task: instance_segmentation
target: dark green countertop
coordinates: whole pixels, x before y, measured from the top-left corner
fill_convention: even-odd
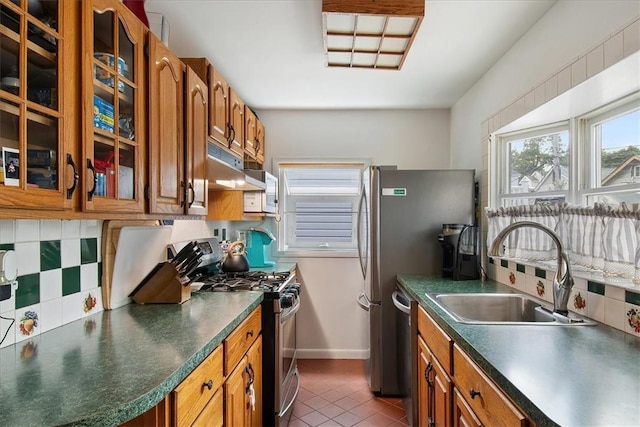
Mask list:
[[[127,305],[114,310],[97,313],[0,350],[0,426],[38,426],[61,425],[104,426],[117,425],[135,417],[153,407],[175,388],[264,298],[261,292],[220,293],[203,292],[193,294],[190,300],[182,304]]]
[[[640,338],[631,335],[602,324],[587,326],[471,325],[457,323],[424,295],[429,292],[514,292],[513,288],[491,281],[454,281],[447,279],[408,275],[398,275],[398,282],[437,322],[442,328],[514,401],[538,426],[556,425],[567,426],[636,426],[640,424]]]

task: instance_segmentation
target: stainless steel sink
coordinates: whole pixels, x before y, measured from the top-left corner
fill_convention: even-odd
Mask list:
[[[532,325],[594,325],[595,323],[582,318],[561,315],[552,311],[538,302],[523,294],[499,293],[429,293],[425,295],[457,322],[468,324]]]

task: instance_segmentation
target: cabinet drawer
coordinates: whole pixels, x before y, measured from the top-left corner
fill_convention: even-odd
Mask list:
[[[525,426],[529,423],[526,418],[510,401],[503,393],[458,346],[454,345],[453,355],[454,377],[454,383],[471,409],[484,425],[517,426]]]
[[[418,305],[418,331],[425,341],[430,349],[448,374],[452,375],[452,363],[451,354],[453,345],[453,341],[435,322],[422,307]]]
[[[224,340],[224,357],[225,375],[229,374],[245,354],[251,345],[257,338],[261,331],[261,306],[259,306]]]
[[[178,426],[187,426],[192,424],[223,383],[224,376],[222,371],[223,365],[223,350],[222,346],[218,346],[195,370],[177,386],[173,393],[175,420]],[[211,388],[207,387],[211,380]]]
[[[195,421],[193,425],[200,427],[222,427],[224,419],[223,404],[224,393],[222,389],[219,389],[214,395],[213,397],[207,404]]]

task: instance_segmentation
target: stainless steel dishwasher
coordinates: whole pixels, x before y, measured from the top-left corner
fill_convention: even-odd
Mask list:
[[[409,426],[413,426],[413,400],[414,396],[412,392],[414,390],[412,370],[415,359],[414,351],[412,342],[416,339],[416,335],[412,333],[411,299],[401,289],[397,288],[392,295],[392,300],[394,305],[397,309],[396,313],[397,317],[397,358],[398,363],[397,370],[403,403]]]

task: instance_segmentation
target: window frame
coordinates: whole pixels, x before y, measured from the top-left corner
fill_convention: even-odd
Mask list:
[[[314,166],[327,167],[352,166],[360,171],[361,177],[363,171],[372,164],[369,159],[348,158],[342,159],[324,159],[274,158],[272,162],[273,169],[278,177],[279,195],[279,214],[276,219],[278,242],[276,255],[281,257],[340,258],[358,258],[358,252],[357,245],[355,241],[352,248],[343,245],[331,246],[325,248],[317,246],[311,247],[289,245],[290,239],[287,234],[289,226],[287,222],[287,206],[291,199],[308,200],[323,197],[334,197],[338,200],[352,198],[354,202],[354,210],[358,208],[360,192],[353,196],[320,194],[316,195],[302,195],[288,196],[286,188],[287,185],[284,172],[287,167],[304,167]],[[354,217],[353,230],[357,226]]]

